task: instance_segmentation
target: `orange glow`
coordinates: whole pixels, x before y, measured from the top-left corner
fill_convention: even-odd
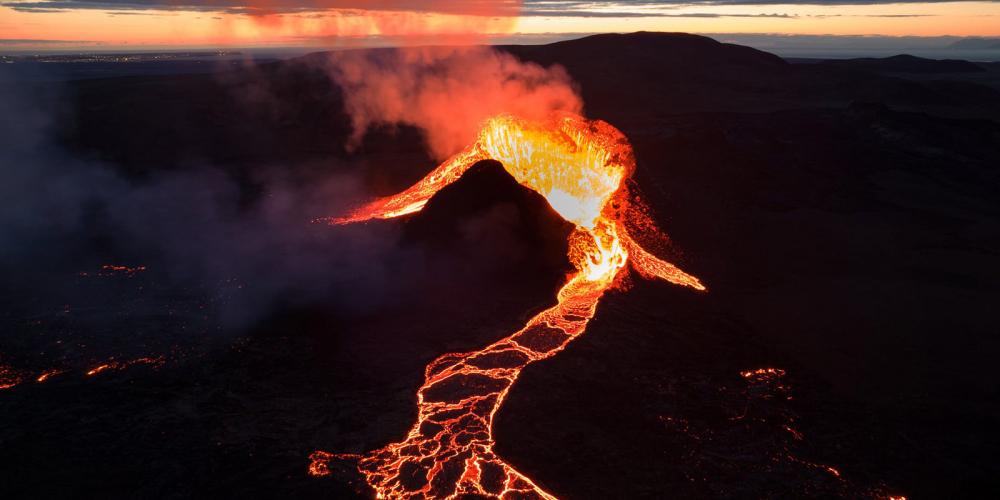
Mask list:
[[[91,47],[141,50],[151,47],[229,46],[249,47],[272,46],[349,47],[367,43],[369,37],[381,37],[385,43],[396,45],[422,45],[431,44],[464,45],[484,42],[486,35],[513,33],[519,18],[511,15],[507,2],[482,2],[481,5],[504,4],[500,7],[481,8],[473,12],[418,12],[410,11],[337,9],[290,13],[249,15],[240,13],[155,10],[131,11],[129,16],[93,9],[40,12],[22,12],[0,5],[0,39],[22,39],[30,42],[2,47],[23,48]],[[67,43],[33,45],[30,40],[55,40]],[[501,14],[490,14],[495,9]]]
[[[780,369],[772,368],[761,368],[756,370],[741,372],[741,376],[748,379],[766,380],[779,378],[785,375],[785,371]]]
[[[425,369],[425,381],[418,392],[418,419],[405,440],[361,456],[339,455],[318,451],[312,455],[311,475],[327,475],[331,459],[358,459],[358,467],[380,499],[403,500],[428,499],[452,499],[467,494],[505,500],[524,498],[555,500],[524,475],[514,470],[493,452],[492,420],[525,365],[556,355],[572,340],[583,333],[604,293],[616,287],[628,262],[643,276],[656,277],[700,290],[706,290],[697,279],[641,249],[628,234],[624,221],[632,214],[621,186],[634,170],[634,155],[626,138],[616,129],[603,121],[590,121],[569,112],[554,112],[546,121],[536,122],[505,114],[487,120],[474,143],[447,161],[414,186],[400,194],[372,202],[330,222],[336,224],[395,217],[420,210],[438,190],[456,180],[476,162],[489,159],[498,160],[519,183],[543,195],[558,214],[577,227],[570,237],[570,259],[576,270],[557,294],[557,304],[530,319],[525,327],[510,336],[472,353],[442,355]]]
[[[906,3],[866,5],[676,5],[625,9],[630,12],[643,11],[651,16],[638,18],[619,11],[620,17],[550,16],[522,16],[521,1],[446,2],[441,9],[428,8],[425,1],[421,11],[366,9],[366,2],[354,2],[350,9],[337,2],[319,2],[313,11],[275,14],[275,3],[253,0],[248,14],[222,11],[208,12],[173,10],[167,5],[160,10],[130,11],[128,16],[96,9],[58,10],[43,12],[26,12],[0,6],[0,39],[26,41],[3,47],[16,49],[93,47],[138,50],[156,47],[251,47],[274,46],[345,47],[368,43],[367,37],[378,36],[391,45],[464,44],[483,43],[488,35],[662,31],[700,33],[764,33],[838,35],[933,36],[1000,36],[997,19],[1000,14],[1000,4],[993,2]],[[37,40],[65,41],[60,43],[37,44]]]
[[[23,374],[11,367],[4,364],[0,363],[0,390],[11,388],[23,382],[25,378]]]
[[[53,370],[45,372],[36,379],[37,382],[43,382],[53,376],[59,374],[69,371],[64,369],[62,370]]]
[[[86,373],[86,375],[90,376],[109,369],[119,370],[135,364],[147,364],[155,367],[159,367],[165,364],[165,356],[159,356],[153,358],[147,357],[126,361],[117,361],[109,360],[110,362],[95,368]]]
[[[93,375],[111,367],[111,365],[102,365],[93,369],[88,372],[87,373],[88,376]]]

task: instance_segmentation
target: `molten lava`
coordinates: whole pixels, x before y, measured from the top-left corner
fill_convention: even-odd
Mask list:
[[[0,389],[8,389],[17,385],[25,380],[24,374],[13,368],[6,365],[0,359]]]
[[[628,263],[643,276],[705,290],[699,280],[642,249],[629,234],[624,222],[634,215],[622,188],[623,181],[632,175],[635,165],[632,147],[619,131],[603,121],[592,121],[560,111],[544,122],[532,122],[506,114],[489,119],[483,126],[476,142],[441,165],[413,187],[395,196],[380,199],[329,222],[339,224],[399,216],[419,211],[438,190],[454,181],[479,160],[497,160],[521,184],[543,195],[558,214],[577,227],[570,237],[570,259],[576,270],[557,294],[557,304],[532,318],[523,329],[476,352],[440,356],[425,369],[425,381],[418,392],[418,420],[404,440],[360,457],[314,452],[310,473],[317,475],[329,474],[329,462],[335,458],[358,458],[358,467],[380,499],[403,500],[432,499],[456,499],[464,495],[500,499],[555,499],[523,475],[512,469],[493,452],[492,419],[526,364],[553,356],[584,331],[604,293],[615,286]]]

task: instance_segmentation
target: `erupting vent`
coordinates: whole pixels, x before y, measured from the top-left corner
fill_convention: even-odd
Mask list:
[[[436,191],[456,180],[476,162],[489,159],[498,160],[519,183],[543,195],[556,212],[577,227],[570,237],[570,259],[577,270],[557,294],[558,304],[532,318],[523,329],[477,352],[443,355],[426,368],[425,381],[418,393],[418,419],[405,440],[356,458],[360,469],[380,499],[403,500],[455,499],[466,497],[504,499],[555,499],[500,459],[493,451],[492,419],[522,370],[528,364],[554,355],[584,331],[604,293],[614,287],[628,262],[640,275],[705,290],[699,280],[644,250],[629,236],[624,221],[639,215],[624,196],[621,183],[633,173],[635,162],[630,144],[618,130],[603,121],[592,121],[560,111],[544,122],[532,122],[505,114],[486,121],[475,143],[455,155],[414,186],[400,194],[378,200],[330,223],[339,224],[394,217],[419,211]],[[310,472],[316,475],[328,474],[331,459],[349,457],[315,451]]]

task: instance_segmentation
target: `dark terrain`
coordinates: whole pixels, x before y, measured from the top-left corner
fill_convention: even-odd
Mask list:
[[[607,120],[630,138],[639,164],[633,179],[672,242],[663,255],[706,283],[708,294],[635,278],[632,289],[605,297],[586,333],[556,357],[527,367],[496,418],[497,451],[511,464],[561,500],[697,498],[997,498],[1000,401],[1000,198],[1000,71],[995,64],[950,64],[944,71],[913,71],[913,60],[793,64],[764,52],[689,34],[602,35],[549,45],[502,47],[525,60],[564,65],[580,87],[588,118]],[[0,293],[0,359],[18,368],[41,362],[60,331],[74,331],[116,353],[133,350],[132,329],[159,329],[162,342],[193,353],[154,368],[139,366],[88,377],[76,372],[0,390],[0,498],[372,498],[371,491],[349,467],[323,479],[306,475],[312,451],[362,453],[400,439],[414,421],[416,391],[428,362],[447,352],[473,350],[511,333],[552,301],[567,267],[563,224],[538,196],[519,186],[495,164],[483,163],[406,220],[377,221],[342,233],[361,240],[386,233],[399,242],[402,265],[357,270],[359,282],[389,282],[361,307],[353,304],[348,280],[326,303],[276,302],[259,319],[235,332],[214,334],[210,313],[224,299],[217,288],[175,286],[153,255],[135,277],[84,277],[79,266],[48,270],[35,281],[4,280]],[[215,74],[125,77],[5,88],[59,99],[58,144],[74,156],[112,165],[133,182],[210,163],[242,186],[240,202],[251,207],[263,197],[256,172],[280,167],[302,182],[328,169],[356,175],[367,194],[388,195],[407,187],[434,167],[414,129],[380,130],[349,154],[342,145],[351,128],[337,87],[315,63],[324,54]],[[85,243],[111,259],[132,254],[96,234]],[[205,334],[178,336],[162,325],[182,323]],[[346,229],[303,223],[302,230],[324,234]],[[782,376],[740,375],[759,368],[783,369]],[[331,200],[330,216],[346,200]]]

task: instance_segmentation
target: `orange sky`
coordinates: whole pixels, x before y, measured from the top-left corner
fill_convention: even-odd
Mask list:
[[[642,12],[666,14],[672,17],[487,17],[417,13],[325,11],[325,17],[306,12],[259,18],[233,13],[178,11],[110,11],[86,9],[49,12],[22,12],[0,5],[0,39],[8,40],[0,46],[0,51],[40,48],[88,47],[126,48],[230,46],[235,47],[306,45],[315,46],[342,46],[352,44],[351,37],[370,35],[394,36],[408,34],[432,35],[439,42],[482,41],[464,36],[471,33],[525,34],[654,31],[679,31],[699,33],[759,33],[918,36],[1000,36],[1000,3],[984,2],[825,6],[805,5],[646,7]],[[757,16],[762,14],[778,14],[790,17],[728,17],[733,16]],[[73,43],[41,43],[36,40],[59,40]],[[692,14],[724,17],[684,17]]]

